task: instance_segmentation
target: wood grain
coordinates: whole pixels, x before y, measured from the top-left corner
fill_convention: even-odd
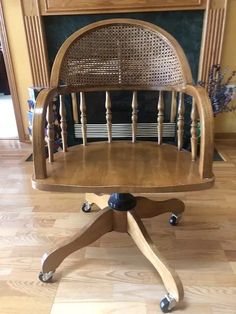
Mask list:
[[[65,243],[61,244],[59,248],[58,247],[53,250],[46,255],[44,261],[43,259],[42,271],[46,273],[50,271],[54,271],[62,262],[65,258],[74,252],[82,248],[87,246],[95,241],[108,232],[111,232],[113,228],[112,225],[112,211],[109,209],[105,209],[97,213],[93,220],[80,231],[71,238],[68,239]]]
[[[161,90],[159,93],[158,105],[157,107],[158,113],[157,118],[157,122],[158,128],[157,126],[158,140],[158,144],[161,145],[162,143],[163,130],[164,112],[164,104],[163,93]]]
[[[198,142],[197,133],[197,110],[194,98],[192,101],[191,119],[191,145],[192,161],[196,161],[197,155],[197,140]]]
[[[135,243],[144,255],[153,265],[158,271],[168,292],[172,296],[174,297],[177,302],[181,301],[183,299],[184,293],[182,284],[178,276],[173,269],[169,267],[167,262],[160,253],[150,238],[147,232],[145,227],[142,222],[136,214],[132,211],[127,213],[127,225],[128,225],[127,229],[128,233],[134,241]]]
[[[137,96],[137,92],[135,91],[133,92],[132,103],[132,118],[131,116],[132,122],[132,142],[135,143],[136,141],[137,129],[138,113],[138,107]]]
[[[97,22],[85,27],[71,35],[63,44],[59,50],[52,68],[51,86],[58,86],[54,89],[44,90],[36,104],[33,133],[39,134],[34,136],[34,164],[39,163],[41,167],[40,175],[35,171],[32,182],[34,188],[47,191],[70,192],[119,193],[172,192],[182,192],[209,188],[213,185],[214,179],[212,172],[213,130],[211,125],[213,116],[209,99],[205,91],[199,87],[193,86],[190,68],[186,56],[178,43],[172,36],[162,29],[152,24],[142,21],[127,19],[115,19]],[[174,64],[180,68],[178,72],[172,71],[172,76],[176,75],[175,80],[147,80],[146,85],[151,88],[155,87],[159,92],[158,115],[158,144],[162,144],[162,128],[164,113],[163,90],[170,88],[174,91],[179,91],[178,120],[178,148],[168,145],[157,145],[153,142],[135,142],[136,136],[137,108],[137,90],[133,91],[132,110],[132,142],[126,141],[119,141],[112,143],[97,143],[87,144],[86,125],[87,121],[85,97],[85,92],[80,90],[80,107],[83,144],[72,147],[67,154],[57,154],[54,165],[49,163],[46,174],[45,163],[45,152],[42,152],[42,139],[44,132],[45,111],[48,110],[49,142],[49,162],[53,161],[51,148],[52,132],[52,122],[51,115],[52,107],[51,96],[61,91],[61,101],[66,93],[77,92],[72,88],[79,89],[82,81],[66,68],[72,69],[71,57],[67,60],[68,55],[73,56],[73,66],[79,53],[79,48],[73,44],[83,36],[84,43],[89,38],[89,34],[96,30],[101,31],[106,42],[111,25],[115,28],[124,24],[129,24],[127,36],[131,35],[135,27],[142,28],[147,32],[152,31],[163,38],[165,50],[171,49]],[[147,232],[142,222],[136,213],[134,208],[128,212],[119,212],[108,207],[102,210],[80,231],[73,237],[43,257],[42,273],[54,272],[66,257],[80,249],[91,244],[105,234],[112,231],[127,232],[147,259],[152,263],[160,275],[167,291],[177,302],[182,300],[184,295],[182,283],[173,269],[169,267],[158,250],[151,241]],[[190,153],[182,150],[183,144],[184,122],[184,92],[194,97],[197,104],[200,117],[202,134],[200,162],[192,162]],[[85,80],[84,87],[90,86],[94,89],[98,84],[98,90],[102,90],[107,82],[101,74],[101,65],[99,59],[103,60],[103,55],[98,54],[97,59],[98,71],[100,80],[93,81],[91,76],[84,76],[84,69],[82,76]],[[170,210],[169,206],[173,205],[173,212],[182,213],[184,209],[182,201],[174,200],[167,202],[161,202],[156,208],[162,213]],[[148,208],[147,217],[155,215],[154,210],[155,202],[142,198],[143,209],[142,213],[138,201],[137,205],[142,217],[146,214],[145,209]],[[110,121],[110,104],[109,89],[106,89],[106,115],[108,127],[108,141],[111,142]],[[109,88],[121,87],[125,81],[119,80],[112,81],[110,76]],[[133,83],[142,88],[140,82],[131,75],[126,83],[128,89]],[[137,62],[141,65],[146,56],[141,53]],[[69,86],[59,86],[59,81],[64,78]],[[90,49],[91,43],[85,57],[86,63],[89,57],[87,55]],[[91,39],[99,46],[96,36]],[[117,44],[108,48],[117,49]],[[169,73],[170,69],[166,68],[165,75]],[[120,28],[123,35],[126,28]],[[66,115],[63,108],[61,116]],[[39,152],[42,156],[37,159]],[[97,71],[93,64],[93,71]],[[101,196],[102,202],[105,198]],[[37,147],[38,143],[41,151]]]
[[[24,161],[32,151],[31,145],[12,141],[0,141],[0,225],[0,291],[0,312],[6,314],[15,314],[86,313],[99,313],[107,314],[112,312],[149,314],[154,313],[161,314],[158,303],[165,293],[160,279],[155,270],[135,246],[131,238],[121,233],[109,233],[93,244],[70,256],[63,264],[63,271],[58,269],[53,284],[48,285],[40,283],[37,277],[40,267],[40,259],[46,248],[64,240],[83,228],[95,213],[96,209],[88,215],[79,210],[85,198],[83,194],[44,192],[31,189],[32,162]],[[214,162],[214,172],[216,176],[215,186],[210,190],[195,192],[183,192],[177,194],[186,205],[186,209],[183,219],[178,227],[174,228],[168,224],[169,214],[164,214],[156,218],[145,219],[144,223],[159,251],[166,257],[182,279],[185,289],[185,300],[175,311],[176,313],[203,314],[234,314],[236,306],[235,294],[236,278],[236,264],[232,261],[233,255],[228,252],[236,250],[235,215],[236,165],[236,140],[224,140],[216,142],[217,150],[227,158],[227,162]],[[167,196],[151,194],[153,201],[160,197],[164,200]],[[168,197],[176,197],[175,193],[169,193]]]
[[[33,138],[34,163],[34,174],[35,178],[44,178],[47,176],[46,171],[46,167],[45,144],[45,132],[46,114],[49,103],[52,102],[53,98],[57,93],[57,91],[55,88],[43,90],[37,98],[35,109],[34,111],[33,128],[34,129],[32,138]]]
[[[176,117],[177,105],[177,92],[173,91],[172,93],[171,104],[171,113],[170,122],[175,122]]]
[[[97,240],[102,236],[107,233],[114,231],[121,233],[128,233],[132,238],[145,257],[152,263],[161,277],[164,285],[168,293],[178,302],[182,300],[184,293],[182,284],[178,276],[173,269],[168,266],[167,262],[162,256],[151,240],[143,224],[139,215],[146,217],[154,217],[169,211],[171,206],[173,206],[173,212],[180,215],[184,210],[183,202],[177,199],[172,199],[168,201],[152,201],[146,198],[136,198],[137,204],[133,209],[128,211],[114,210],[108,206],[108,202],[105,207],[103,202],[108,201],[107,195],[97,196],[99,195],[86,194],[87,200],[89,203],[93,202],[101,208],[101,209],[85,227],[71,238],[58,246],[50,252],[42,256],[42,269],[43,273],[55,272],[65,258],[84,247],[86,247]],[[146,216],[145,208],[148,207],[149,214]]]
[[[53,102],[50,102],[47,108],[47,133],[48,151],[48,158],[49,162],[53,162],[54,160],[54,127],[53,110]]]
[[[212,108],[210,101],[205,89],[199,86],[195,87],[191,86],[187,86],[184,90],[185,93],[193,97],[196,104],[197,110],[199,115],[201,130],[200,151],[199,170],[202,178],[212,177],[212,166],[213,154],[214,132],[214,124]]]
[[[178,109],[177,126],[177,130],[178,146],[178,150],[181,150],[183,146],[183,142],[184,128],[184,114],[185,110],[184,99],[184,95],[182,92],[180,93],[179,94]]]
[[[33,177],[33,185],[36,189],[61,191],[103,193],[121,192],[125,193],[129,192],[134,193],[163,192],[197,190],[211,187],[214,181],[214,177],[207,179],[202,179],[199,173],[199,166],[198,162],[193,163],[191,159],[191,153],[186,151],[178,151],[175,146],[166,144],[159,146],[154,142],[139,141],[134,144],[130,141],[116,141],[109,145],[105,142],[90,143],[85,147],[81,145],[70,147],[66,155],[61,152],[54,154],[55,161],[54,165],[48,164],[47,167],[48,178],[39,180]],[[93,176],[94,172],[98,175]]]
[[[83,145],[85,146],[87,143],[87,125],[86,109],[85,94],[82,92],[80,92],[80,111],[81,115],[80,118],[82,131]]]
[[[75,93],[71,93],[72,106],[73,116],[74,123],[79,123],[78,110],[77,94]]]
[[[112,118],[111,103],[110,94],[107,90],[106,95],[106,99],[105,103],[106,111],[106,119],[107,127],[108,139],[108,143],[111,143],[112,141]]]
[[[125,1],[109,0],[111,1],[103,0],[89,0],[91,1],[83,0],[64,0],[59,2],[55,0],[40,0],[41,9],[42,15],[63,14],[81,14],[85,13],[114,12],[135,12],[144,11],[183,10],[195,10],[204,9],[206,6],[206,0],[189,0],[185,1],[179,0],[166,1],[162,0],[154,1],[156,0],[146,0],[138,1],[131,0]]]
[[[221,60],[223,44],[225,28],[228,4],[228,0],[221,0],[217,1],[208,1],[204,21],[202,43],[199,66],[199,71],[198,80],[200,80],[207,83],[209,78],[209,72],[212,65],[221,63]]]
[[[59,112],[61,117],[60,125],[61,124],[62,139],[63,151],[66,152],[67,150],[67,129],[66,112],[65,103],[65,99],[64,95],[60,95],[59,97],[60,101],[60,108]]]
[[[25,2],[27,1],[22,1],[22,8],[24,15],[25,30],[26,34],[27,42],[29,51],[30,59],[31,72],[33,77],[33,86],[49,87],[49,72],[48,59],[45,40],[45,36],[44,31],[42,18],[39,14],[38,2],[36,0],[32,6],[32,1]],[[28,10],[30,6],[31,10]],[[32,7],[34,7],[33,12]]]
[[[24,129],[23,121],[20,106],[20,102],[18,93],[17,88],[12,59],[11,56],[8,38],[6,28],[3,10],[2,2],[0,2],[0,35],[1,45],[4,57],[4,61],[6,66],[6,70],[11,94],[14,110],[15,117],[16,119],[17,129],[20,141],[24,142],[26,139],[26,135]]]
[[[83,144],[87,145],[86,126],[87,119],[86,114],[86,108],[84,91],[95,90],[106,90],[106,94],[110,89],[117,90],[124,89],[118,83],[114,86],[110,85],[104,86],[107,82],[98,86],[86,84],[82,92],[78,81],[73,81],[75,86],[59,86],[60,74],[63,69],[64,59],[70,49],[75,41],[82,36],[85,39],[87,34],[101,28],[108,29],[112,25],[128,24],[137,27],[141,27],[147,30],[151,30],[159,36],[161,35],[172,48],[175,52],[176,56],[181,67],[181,83],[169,86],[168,80],[163,87],[160,83],[156,82],[157,86],[153,86],[151,82],[146,85],[137,85],[137,90],[143,89],[146,90],[152,89],[159,90],[158,119],[158,139],[161,145],[162,133],[163,109],[162,90],[179,91],[178,124],[178,149],[181,150],[183,145],[184,121],[184,92],[195,98],[200,116],[201,130],[202,131],[199,170],[200,175],[202,180],[206,178],[213,181],[212,165],[213,143],[213,116],[209,98],[206,92],[203,88],[196,87],[192,85],[192,78],[190,68],[184,52],[178,43],[172,36],[162,29],[152,24],[143,21],[127,19],[113,19],[111,20],[101,21],[93,23],[81,29],[70,36],[63,44],[59,50],[53,65],[50,84],[58,87],[53,89],[55,93],[74,93],[80,90],[80,104]],[[42,168],[39,172],[39,175],[35,170],[34,179],[46,177],[45,154],[42,150],[42,146],[43,139],[39,139],[35,135],[34,140],[36,144],[34,146],[41,147],[41,151],[37,147],[35,151],[38,168]],[[41,111],[41,118],[37,112],[34,121],[41,121],[34,124],[34,128],[33,133],[40,134],[37,136],[43,136],[43,132],[44,111]],[[52,91],[50,90],[42,92],[44,96],[40,97],[35,108],[46,108],[48,103],[41,104],[40,102],[50,100],[50,94]],[[136,87],[133,99],[133,112],[132,116],[133,124],[133,142],[135,137],[136,111],[137,104],[136,95]],[[99,192],[97,184],[89,186],[81,184],[82,186],[74,186],[70,191],[83,188],[91,188],[85,192]],[[177,185],[192,188],[189,184],[180,184],[181,179],[177,178],[176,185],[171,184],[167,185],[163,191],[167,191],[174,187],[176,192],[179,188],[175,189]],[[110,101],[107,96],[107,111],[106,116],[110,119]],[[130,78],[130,83],[125,85],[125,89],[132,90],[132,81]],[[65,191],[68,181],[65,181],[63,188],[61,183],[59,183],[61,191]],[[126,184],[126,188],[131,188],[131,191],[140,191],[136,189],[132,190],[135,186],[130,186]],[[34,187],[42,188],[42,184],[35,182]],[[120,183],[116,183],[115,186],[120,188]],[[111,135],[108,135],[108,141],[111,140]],[[110,184],[106,186],[112,191]],[[56,182],[54,182],[54,190],[56,187]],[[148,189],[144,192],[149,192],[152,190]],[[39,152],[42,156],[37,157]],[[196,167],[191,164],[191,168]],[[109,120],[107,125],[110,127]],[[64,72],[69,76],[68,72]],[[157,187],[159,185],[153,184]]]

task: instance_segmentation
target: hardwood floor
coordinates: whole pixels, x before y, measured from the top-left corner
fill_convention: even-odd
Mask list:
[[[73,314],[78,313],[95,314],[122,313],[149,314],[160,313],[159,302],[165,293],[162,283],[154,268],[141,254],[128,235],[116,233],[107,234],[90,246],[75,253],[66,259],[55,275],[53,284],[43,284],[37,279],[40,266],[41,255],[54,244],[72,235],[91,219],[92,213],[85,214],[80,209],[84,194],[52,193],[33,190],[30,185],[32,163],[24,161],[32,151],[29,144],[20,144],[15,141],[0,141],[0,314]],[[173,227],[168,224],[168,214],[143,220],[154,242],[180,276],[185,289],[185,299],[173,313],[202,314],[236,314],[236,141],[225,141],[217,142],[217,147],[227,162],[214,162],[214,170],[216,181],[214,188],[200,192],[178,193],[177,196],[186,203],[186,210],[182,221],[178,227]],[[159,199],[166,199],[177,194],[160,194]],[[153,199],[157,199],[157,195],[152,194]]]

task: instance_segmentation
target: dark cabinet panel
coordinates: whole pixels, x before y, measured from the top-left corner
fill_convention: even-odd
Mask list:
[[[0,46],[0,93],[6,94],[6,95],[10,94],[9,86],[8,81],[5,65],[3,54]]]

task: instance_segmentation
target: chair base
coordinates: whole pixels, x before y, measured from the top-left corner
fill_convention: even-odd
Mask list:
[[[182,284],[177,274],[168,264],[156,247],[149,236],[147,231],[140,218],[150,218],[168,212],[173,212],[170,221],[171,225],[176,225],[183,212],[185,207],[183,202],[178,199],[171,199],[163,201],[155,201],[142,197],[135,197],[130,194],[119,194],[106,195],[86,194],[86,199],[89,204],[95,203],[101,210],[95,214],[90,223],[86,226],[71,239],[63,243],[61,247],[51,251],[50,253],[43,256],[42,265],[42,271],[39,276],[39,279],[44,282],[49,282],[55,271],[65,258],[72,253],[92,243],[105,234],[112,231],[125,232],[129,234],[145,257],[151,262],[158,272],[167,291],[167,295],[161,302],[161,307],[163,312],[168,311],[173,307],[175,303],[183,299],[184,293]],[[107,204],[111,204],[112,208]]]

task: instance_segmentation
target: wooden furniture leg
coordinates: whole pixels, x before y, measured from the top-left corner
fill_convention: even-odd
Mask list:
[[[167,200],[161,201],[157,201],[151,200],[145,197],[135,197],[137,204],[135,207],[135,211],[140,218],[151,218],[162,214],[171,211],[172,215],[171,219],[176,223],[170,223],[175,226],[180,219],[185,208],[185,204],[180,200],[175,198]],[[85,196],[86,202],[83,204],[82,209],[83,211],[88,212],[91,210],[91,205],[94,203],[101,209],[108,207],[108,201],[111,196],[107,194],[99,195],[92,193],[86,193]],[[175,220],[173,216],[175,216]]]
[[[86,193],[85,196],[86,203],[91,207],[92,204],[96,204],[100,209],[104,209],[104,208],[108,207],[108,200],[110,196],[110,195],[107,194],[99,195],[92,193]]]
[[[136,197],[137,203],[136,207],[134,209],[138,217],[143,218],[149,218],[157,216],[164,213],[171,212],[172,214],[169,221],[171,225],[175,226],[176,225],[177,225],[185,209],[185,205],[181,200],[177,199],[172,199],[161,201],[156,201],[143,197]]]
[[[113,231],[127,233],[131,236],[137,246],[147,259],[151,262],[158,272],[162,280],[167,291],[167,294],[160,304],[161,308],[164,313],[169,312],[175,305],[175,304],[183,299],[184,293],[182,284],[176,272],[169,266],[167,262],[157,249],[148,234],[140,218],[149,218],[171,211],[175,217],[179,217],[184,210],[184,203],[177,199],[172,199],[165,201],[156,201],[150,200],[144,197],[135,197],[130,194],[124,194],[115,193],[111,195],[98,195],[90,193],[85,195],[88,203],[96,203],[101,209],[95,216],[92,221],[71,239],[58,248],[54,250],[49,254],[45,254],[43,257],[42,271],[38,278],[45,283],[50,281],[56,269],[66,257],[75,251],[88,245],[95,241],[106,233]]]
[[[127,231],[143,254],[153,265],[161,276],[163,282],[166,289],[168,293],[166,297],[170,302],[169,307],[169,311],[175,304],[175,302],[178,302],[183,299],[184,293],[183,287],[181,282],[178,276],[174,270],[168,266],[167,262],[157,249],[148,234],[145,227],[140,219],[134,210],[131,211],[127,212]],[[165,302],[164,298],[161,302]]]
[[[95,241],[103,235],[113,230],[113,213],[112,209],[107,208],[95,214],[95,216],[92,221],[79,232],[71,239],[65,242],[61,247],[51,251],[49,254],[44,254],[42,261],[42,271],[39,276],[41,281],[48,282],[51,278],[56,269],[68,255],[90,244]]]

